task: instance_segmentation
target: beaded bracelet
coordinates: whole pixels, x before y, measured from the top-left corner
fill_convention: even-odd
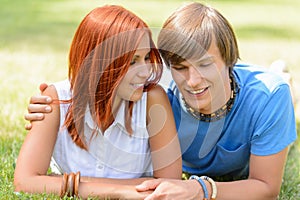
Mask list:
[[[202,188],[204,193],[204,197],[203,200],[208,200],[208,191],[206,186],[203,180],[197,176],[196,175],[192,175],[192,177],[191,175],[189,179],[191,179],[189,180],[193,179],[197,180],[199,184],[200,184]]]
[[[213,179],[207,176],[202,176],[199,178],[207,181],[211,184],[212,188],[212,191],[211,200],[215,200],[217,195],[217,188],[216,184]]]
[[[66,193],[67,189],[68,174],[66,173],[63,174],[61,189],[60,197],[64,197]]]

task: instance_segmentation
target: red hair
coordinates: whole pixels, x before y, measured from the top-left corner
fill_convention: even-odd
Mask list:
[[[88,105],[92,116],[97,125],[94,130],[98,127],[104,132],[110,126],[114,120],[114,113],[112,113],[112,106],[115,91],[123,77],[127,72],[138,45],[143,35],[148,33],[150,40],[150,59],[153,67],[152,74],[146,83],[145,90],[147,90],[159,82],[162,72],[162,61],[151,37],[151,33],[147,25],[139,17],[127,10],[119,6],[104,6],[92,10],[83,20],[80,24],[75,34],[70,48],[69,61],[69,78],[71,85],[72,97],[68,111],[66,115],[65,125],[74,142],[83,149],[88,149],[83,136],[84,128],[84,116]],[[131,123],[131,115],[133,106],[133,102],[127,102],[126,110],[131,114],[126,115],[125,122],[127,131],[132,134]]]

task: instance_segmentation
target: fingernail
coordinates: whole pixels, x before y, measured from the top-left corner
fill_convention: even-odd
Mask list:
[[[28,130],[32,127],[31,126],[30,124],[26,124],[25,127],[26,130]]]
[[[46,100],[49,104],[52,100],[49,96]]]
[[[45,111],[49,112],[50,110],[51,112],[51,107],[49,106],[48,105],[45,109]]]
[[[42,118],[43,116],[43,114],[39,113],[37,114],[38,118]]]

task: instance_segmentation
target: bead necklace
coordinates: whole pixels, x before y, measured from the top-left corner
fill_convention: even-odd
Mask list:
[[[204,114],[197,111],[190,107],[186,102],[182,96],[182,98],[184,105],[187,111],[195,118],[201,121],[208,122],[213,122],[223,118],[224,117],[229,113],[234,103],[235,98],[237,93],[236,88],[236,83],[232,74],[230,74],[230,79],[231,93],[230,98],[227,102],[226,104],[216,111],[210,114]]]

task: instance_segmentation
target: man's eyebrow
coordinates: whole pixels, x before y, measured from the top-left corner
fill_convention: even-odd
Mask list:
[[[198,65],[202,64],[204,62],[210,61],[214,61],[214,56],[205,56],[207,57],[203,57],[196,61],[195,64]]]
[[[199,64],[206,61],[213,61],[213,57],[215,56],[207,56],[205,57],[200,59],[196,62],[194,63]],[[186,67],[188,66],[181,63],[177,63],[179,64],[173,64],[170,66],[179,66]]]
[[[209,59],[209,61],[213,60],[214,56],[210,55],[212,56],[207,56],[203,58],[199,59],[198,63],[199,62],[208,61]]]

